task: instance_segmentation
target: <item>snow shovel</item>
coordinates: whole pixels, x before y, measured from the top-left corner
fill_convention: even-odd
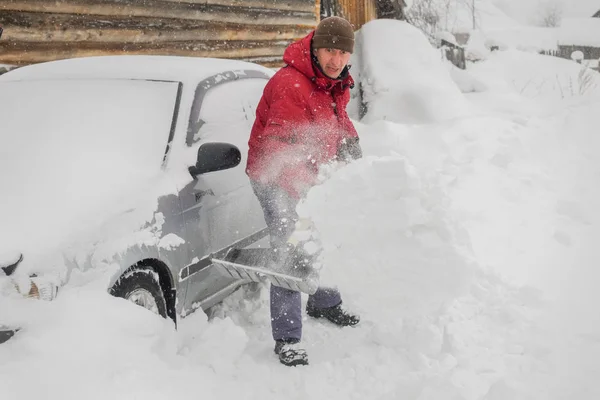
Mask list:
[[[226,257],[220,258],[211,257],[212,263],[219,269],[222,274],[238,279],[256,282],[263,282],[268,279],[273,285],[296,291],[303,292],[309,294],[314,294],[319,286],[319,274],[314,270],[305,270],[294,272],[290,269],[284,269],[282,270],[274,268],[272,263],[268,261],[272,252],[270,248],[255,249],[233,249],[228,252]]]

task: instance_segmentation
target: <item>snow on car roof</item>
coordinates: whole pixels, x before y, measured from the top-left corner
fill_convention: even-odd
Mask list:
[[[49,79],[93,79],[97,78],[170,80],[175,81],[196,81],[227,70],[257,70],[272,75],[273,71],[260,65],[238,60],[192,57],[168,56],[124,55],[120,56],[107,56],[76,58],[48,62],[22,67],[0,76],[0,81],[12,81],[28,79],[42,80]]]

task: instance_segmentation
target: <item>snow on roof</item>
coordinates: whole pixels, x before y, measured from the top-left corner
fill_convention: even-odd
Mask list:
[[[559,29],[559,44],[564,45],[574,45],[600,47],[600,18],[564,18],[561,26]]]
[[[439,41],[443,40],[447,42],[456,46],[459,46],[454,35],[450,32],[446,31],[440,31],[435,34],[437,40]]]
[[[560,30],[555,28],[538,27],[530,26],[523,26],[519,27],[512,27],[504,29],[487,30],[484,32],[486,37],[486,44],[490,45],[496,45],[501,48],[508,47],[524,51],[556,50],[559,39]]]
[[[553,50],[557,49],[558,45],[571,45],[600,47],[600,19],[596,18],[564,18],[561,27],[555,28],[524,26],[485,30],[486,44],[514,48],[525,51]]]
[[[256,70],[272,74],[272,70],[257,64],[235,60],[193,57],[130,55],[122,56],[107,56],[76,58],[49,62],[31,65],[14,70],[0,77],[0,81],[11,81],[32,78],[37,80],[44,79],[78,78],[83,79],[108,78],[121,79],[144,79],[182,81],[196,81],[227,70]]]

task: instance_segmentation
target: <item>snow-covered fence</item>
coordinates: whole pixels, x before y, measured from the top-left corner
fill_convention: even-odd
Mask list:
[[[587,46],[567,45],[559,45],[559,51],[563,54],[568,54],[568,57],[564,58],[570,58],[572,53],[578,51],[582,51],[584,60],[595,60],[600,58],[600,47]]]
[[[464,48],[456,45],[447,41],[442,39],[441,42],[441,49],[443,57],[451,62],[457,67],[461,69],[466,69],[466,64],[465,53]]]
[[[583,60],[600,60],[600,48],[593,47],[589,46],[559,46],[558,50],[543,50],[539,52],[540,54],[552,56],[571,60],[574,53],[579,52],[583,53]],[[591,68],[600,71],[600,64],[595,68]]]
[[[572,54],[577,51],[583,52],[583,60],[596,60],[600,58],[600,47],[585,46],[565,45],[559,45],[558,50],[544,50],[540,51],[540,54],[548,55],[562,58],[567,59],[571,59]]]

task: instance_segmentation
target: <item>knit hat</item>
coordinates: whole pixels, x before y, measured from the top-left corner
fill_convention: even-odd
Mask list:
[[[352,53],[354,46],[354,31],[351,24],[343,18],[335,16],[331,16],[322,20],[318,25],[313,36],[313,49],[324,48],[334,48]]]

